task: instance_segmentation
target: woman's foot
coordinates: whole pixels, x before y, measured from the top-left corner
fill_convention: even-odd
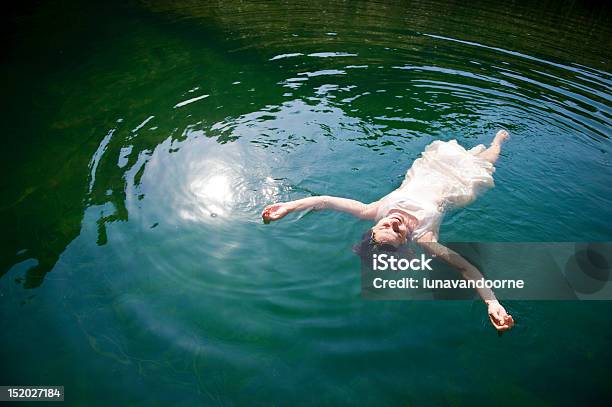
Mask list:
[[[508,139],[510,135],[509,134],[507,131],[502,129],[503,130],[498,131],[492,143],[493,144],[501,145],[502,143]]]
[[[480,153],[478,156],[488,161],[494,165],[497,160],[501,150],[501,144],[509,138],[509,133],[505,130],[501,130],[497,132],[497,133],[489,148]]]

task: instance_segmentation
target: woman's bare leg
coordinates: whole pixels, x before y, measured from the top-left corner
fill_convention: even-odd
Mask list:
[[[497,161],[501,149],[501,145],[509,136],[508,132],[504,130],[500,130],[496,135],[489,148],[477,155],[493,164]]]

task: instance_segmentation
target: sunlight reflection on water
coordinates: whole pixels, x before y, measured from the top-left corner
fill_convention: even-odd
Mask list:
[[[190,182],[189,187],[191,191],[196,197],[199,204],[198,208],[200,214],[212,216],[227,216],[230,212],[234,197],[232,189],[232,183],[228,175],[215,175],[225,173],[221,168],[216,168],[210,172],[208,177],[205,175]],[[190,215],[183,211],[181,214],[184,218],[188,219]],[[197,220],[197,215],[191,217],[191,220]]]

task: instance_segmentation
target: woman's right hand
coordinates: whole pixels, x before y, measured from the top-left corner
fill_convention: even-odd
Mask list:
[[[488,315],[491,322],[494,327],[500,332],[505,331],[511,329],[514,325],[514,321],[511,315],[508,314],[503,306],[498,302],[498,301],[495,300],[487,302],[488,308]]]
[[[282,218],[292,211],[289,203],[276,203],[266,206],[263,211],[261,215],[265,223],[269,223],[270,221],[274,221],[278,220]]]

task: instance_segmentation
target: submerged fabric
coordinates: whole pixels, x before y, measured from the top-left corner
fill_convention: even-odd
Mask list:
[[[481,144],[469,150],[459,145],[456,140],[445,142],[437,140],[427,146],[421,157],[416,160],[406,174],[405,179],[399,188],[383,198],[383,202],[377,213],[377,221],[394,209],[404,211],[418,219],[418,225],[413,232],[411,239],[417,239],[430,230],[438,235],[439,227],[445,211],[449,209],[464,206],[474,201],[478,194],[484,190],[494,186],[492,174],[495,170],[494,166],[488,161],[477,156],[487,148]]]

